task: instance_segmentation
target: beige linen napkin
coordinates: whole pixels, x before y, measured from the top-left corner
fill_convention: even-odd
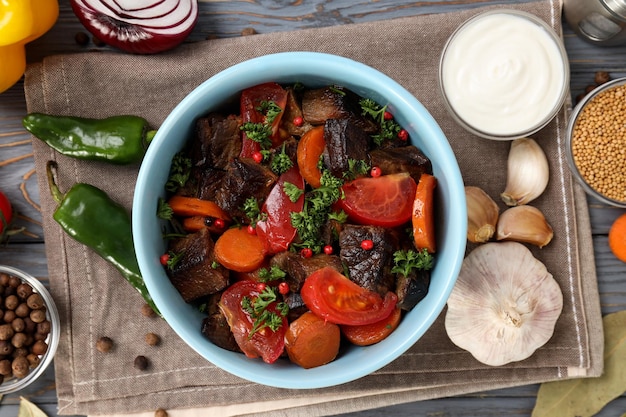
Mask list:
[[[277,415],[278,408],[286,415],[326,415],[419,400],[579,376],[598,376],[602,370],[603,337],[589,221],[585,195],[570,179],[564,156],[564,131],[568,109],[563,109],[552,123],[535,136],[549,157],[551,172],[550,188],[534,203],[544,211],[555,232],[554,240],[545,248],[532,250],[559,282],[564,294],[564,309],[552,339],[528,360],[496,368],[483,365],[448,341],[442,322],[443,315],[419,342],[397,360],[372,375],[342,386],[315,390],[292,390],[264,387],[239,379],[215,367],[188,348],[163,320],[143,317],[139,312],[142,301],[115,270],[97,256],[62,233],[50,215],[56,206],[50,197],[44,174],[46,160],[57,160],[60,186],[63,191],[79,180],[101,188],[130,209],[138,167],[112,167],[106,164],[75,161],[57,154],[37,140],[33,143],[39,182],[51,286],[62,317],[62,338],[55,361],[60,414],[131,413],[156,409],[203,409],[197,415],[208,415],[207,407],[217,414]],[[445,111],[437,87],[437,63],[445,40],[460,23],[483,8],[446,14],[418,16],[385,21],[209,41],[183,46],[169,53],[152,56],[135,56],[118,53],[90,53],[50,57],[28,68],[25,85],[28,111],[97,117],[128,113],[142,115],[157,128],[177,102],[200,83],[227,66],[264,54],[290,50],[329,52],[358,60],[386,73],[412,92],[431,112],[448,137],[457,156],[466,184],[481,186],[494,197],[504,189],[509,143],[479,139],[462,130]],[[559,1],[542,1],[514,6],[538,14],[560,32],[561,8]],[[104,355],[94,348],[99,336],[109,336],[116,342],[113,351]],[[144,354],[152,363],[145,372],[132,368],[135,356]],[[150,347],[142,340],[147,332],[155,332],[163,338],[160,346]],[[193,416],[189,410],[172,415]]]

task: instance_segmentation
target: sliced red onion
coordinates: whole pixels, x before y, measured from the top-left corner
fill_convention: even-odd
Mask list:
[[[142,54],[156,53],[171,49],[182,43],[191,32],[197,20],[198,14],[197,0],[70,0],[74,12],[87,30],[99,39],[109,45],[127,52]]]

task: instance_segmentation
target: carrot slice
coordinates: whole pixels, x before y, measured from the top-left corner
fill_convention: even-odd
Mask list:
[[[611,227],[609,231],[608,238],[608,243],[611,250],[614,255],[621,261],[626,262],[626,213],[618,217],[614,222]]]
[[[328,322],[309,311],[305,313],[291,323],[285,335],[285,348],[290,360],[294,363],[306,369],[323,365],[334,360],[339,350],[341,338],[341,333],[338,325]]]
[[[187,197],[178,195],[174,195],[168,201],[168,203],[175,215],[184,217],[191,216],[203,216],[223,219],[224,220],[230,220],[230,216],[215,203],[214,202],[193,197]]]
[[[314,188],[319,188],[320,184],[321,172],[318,166],[319,159],[325,148],[324,131],[324,125],[312,128],[305,133],[301,138],[298,144],[297,153],[297,163],[302,177]]]
[[[397,307],[392,312],[387,318],[378,322],[366,325],[360,325],[356,326],[344,325],[341,326],[341,331],[346,338],[348,340],[355,345],[364,346],[372,345],[381,341],[391,334],[399,325],[401,318],[401,309]]]
[[[426,248],[429,253],[434,253],[436,248],[435,241],[434,199],[434,192],[437,182],[435,177],[429,174],[424,173],[420,177],[417,187],[413,205],[412,218],[412,222],[415,247],[419,250]]]
[[[223,266],[234,271],[241,272],[250,272],[259,268],[265,262],[265,256],[263,244],[257,235],[248,233],[247,229],[235,227],[227,230],[219,237],[215,243],[214,250],[215,259]]]

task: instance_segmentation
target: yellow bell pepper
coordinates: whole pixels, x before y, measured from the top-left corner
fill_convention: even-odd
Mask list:
[[[25,45],[46,33],[55,23],[59,14],[58,0],[0,0],[0,93],[4,92],[16,83],[24,73],[26,66],[26,58]]]

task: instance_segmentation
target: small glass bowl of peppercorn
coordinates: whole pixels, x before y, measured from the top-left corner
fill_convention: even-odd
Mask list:
[[[59,342],[60,322],[59,315],[55,304],[50,294],[41,282],[36,278],[16,268],[0,265],[0,395],[22,390],[40,377],[52,361]]]
[[[602,84],[591,91],[578,102],[570,117],[567,129],[567,156],[570,169],[574,177],[583,187],[587,194],[606,204],[619,207],[626,208],[626,78],[619,78]]]

